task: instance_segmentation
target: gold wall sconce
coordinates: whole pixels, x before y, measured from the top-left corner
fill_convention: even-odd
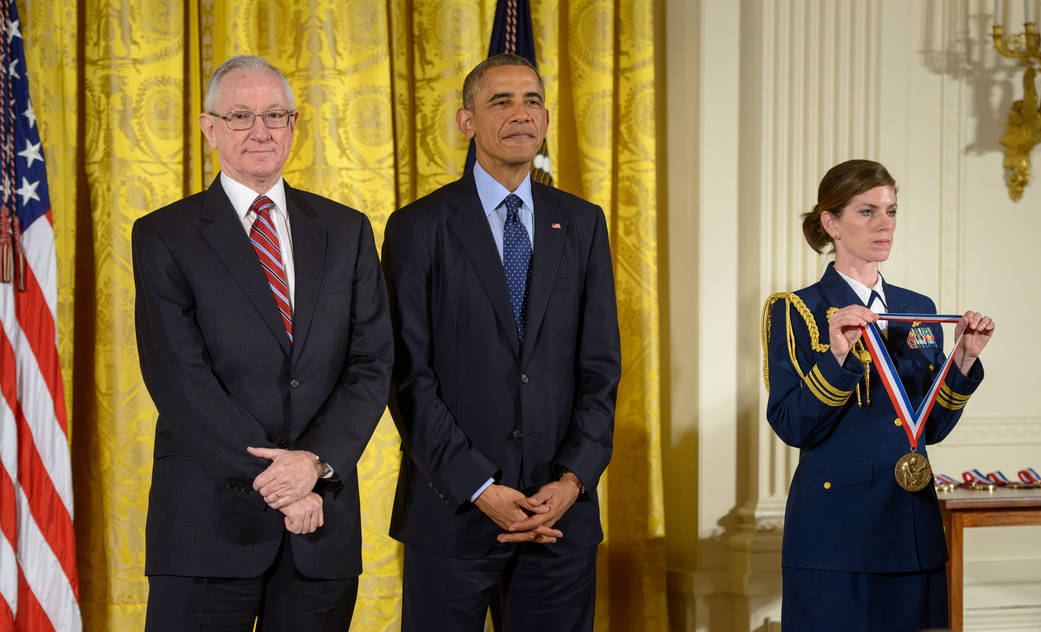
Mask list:
[[[1033,14],[1033,0],[1024,0],[1024,32],[1004,36],[1003,21],[1004,0],[995,0],[994,9],[993,41],[996,50],[1003,56],[1018,60],[1026,69],[1023,76],[1024,98],[1012,103],[1005,126],[1006,132],[999,142],[1006,147],[1003,167],[1012,171],[1006,182],[1010,198],[1018,203],[1030,178],[1030,152],[1041,140],[1041,108],[1035,83],[1036,67],[1041,61],[1041,42]]]

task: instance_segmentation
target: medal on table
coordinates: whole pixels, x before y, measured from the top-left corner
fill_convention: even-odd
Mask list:
[[[910,446],[909,452],[899,459],[894,468],[894,477],[901,488],[913,492],[921,491],[934,480],[929,462],[925,456],[917,452],[917,445],[924,431],[925,425],[964,334],[958,336],[950,353],[918,409],[914,409],[886,348],[876,322],[863,327],[865,344],[873,360],[903,428],[908,437]],[[956,323],[961,319],[959,315],[913,314],[879,314],[879,320],[919,323]]]

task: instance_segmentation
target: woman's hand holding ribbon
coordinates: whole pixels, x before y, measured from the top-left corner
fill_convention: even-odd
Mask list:
[[[967,311],[958,322],[955,332],[956,337],[963,334],[961,343],[955,354],[954,361],[962,374],[967,376],[972,366],[992,336],[996,325],[989,317],[975,311]]]
[[[830,350],[840,365],[844,363],[851,348],[860,338],[862,334],[862,327],[878,320],[878,315],[866,307],[859,305],[850,305],[834,312],[829,321],[829,328]]]

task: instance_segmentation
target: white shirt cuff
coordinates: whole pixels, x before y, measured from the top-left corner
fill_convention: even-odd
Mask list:
[[[487,480],[471,497],[470,502],[474,503],[479,496],[490,486],[494,483],[494,477]]]

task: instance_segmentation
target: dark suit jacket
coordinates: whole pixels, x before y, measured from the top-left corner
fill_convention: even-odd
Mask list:
[[[137,339],[143,378],[159,412],[146,532],[146,573],[197,576],[252,576],[261,574],[273,560],[284,532],[283,514],[268,508],[251,483],[269,462],[246,453],[247,446],[307,449],[324,458],[338,472],[340,483],[320,481],[315,490],[322,494],[325,525],[312,534],[290,537],[294,560],[302,573],[315,578],[349,577],[360,573],[360,523],[356,464],[385,407],[393,351],[384,283],[369,222],[363,214],[318,196],[285,186],[296,273],[293,346],[289,342],[270,290],[241,223],[217,178],[208,190],[179,201],[139,219],[133,228]]]
[[[875,366],[870,369],[870,406],[863,391],[864,366],[851,352],[841,367],[830,351],[814,352],[804,318],[783,299],[775,302],[770,312],[768,421],[781,440],[800,449],[800,459],[788,496],[782,554],[783,563],[788,566],[856,572],[889,573],[938,568],[946,562],[946,548],[933,484],[914,494],[898,487],[893,473],[896,462],[911,450],[905,430],[893,421],[898,418]],[[912,323],[890,321],[885,344],[916,410],[944,362],[942,329],[939,324],[929,324],[937,344],[915,349],[906,342]],[[967,378],[953,365],[945,378],[945,388],[932,409],[916,451],[926,456],[926,443],[937,443],[949,434],[962,414],[963,398],[972,394],[984,376],[978,360]],[[844,279],[830,265],[820,281],[795,293],[811,312],[823,345],[828,343],[827,309],[862,303]],[[937,313],[933,302],[921,294],[883,283],[889,313]],[[806,378],[801,380],[790,359],[786,334],[786,309],[790,313],[797,360]],[[859,381],[863,406],[858,406],[856,393],[846,396]]]
[[[392,537],[421,549],[463,557],[478,556],[495,546],[499,527],[469,502],[472,494],[492,475],[499,483],[530,493],[569,470],[577,475],[587,490],[556,525],[565,535],[555,546],[562,549],[592,546],[602,540],[596,486],[611,457],[615,397],[620,374],[620,349],[612,269],[605,218],[599,207],[555,189],[532,183],[534,207],[534,246],[527,307],[527,337],[521,349],[511,312],[502,264],[471,174],[393,213],[387,224],[383,252],[396,339],[396,353],[390,408],[403,440],[404,451],[390,529]]]

